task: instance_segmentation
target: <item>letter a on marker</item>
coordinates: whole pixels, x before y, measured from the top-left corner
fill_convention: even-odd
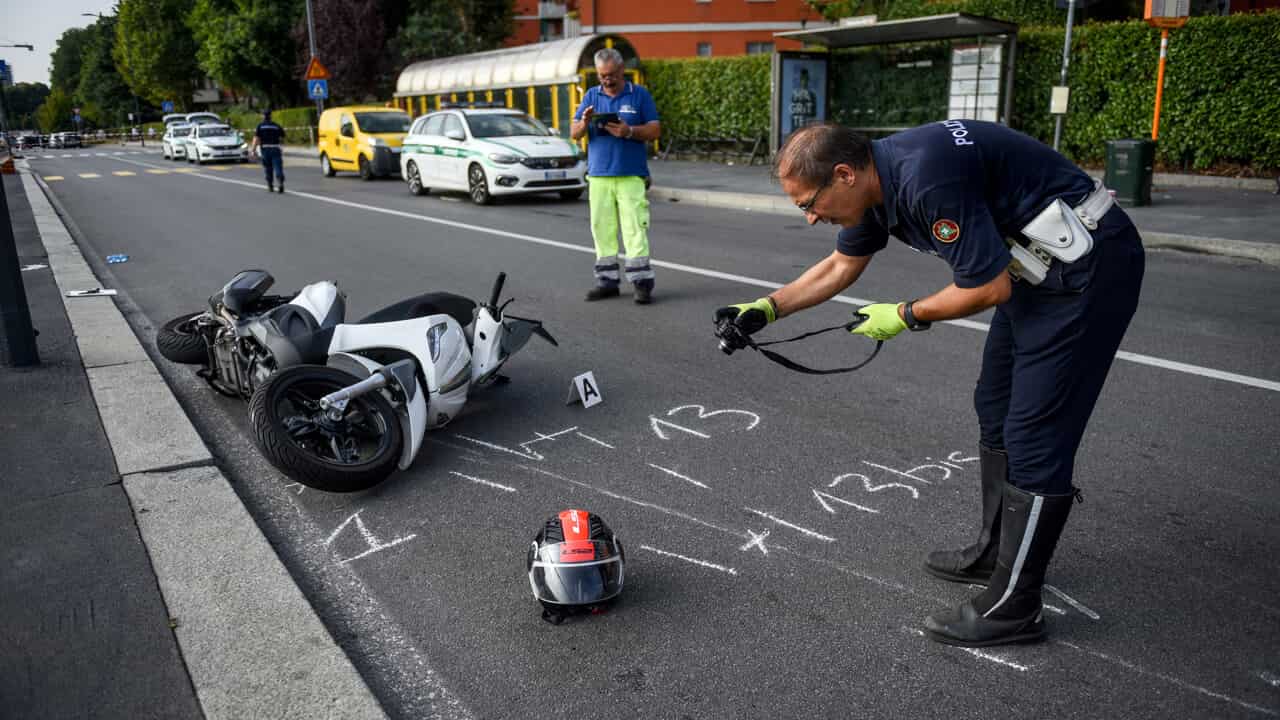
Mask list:
[[[603,397],[592,371],[588,371],[573,378],[570,390],[565,405],[571,405],[580,401],[584,408],[589,408],[601,402]]]

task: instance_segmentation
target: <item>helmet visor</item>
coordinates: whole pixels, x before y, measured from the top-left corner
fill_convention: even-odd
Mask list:
[[[601,602],[619,594],[624,576],[622,557],[614,544],[601,541],[582,540],[557,543],[531,548],[529,574],[531,585],[536,599],[543,602],[566,605],[581,605]]]

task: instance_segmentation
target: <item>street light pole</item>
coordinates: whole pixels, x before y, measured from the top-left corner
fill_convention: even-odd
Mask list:
[[[1070,52],[1072,31],[1076,0],[1069,0],[1061,70],[1060,86],[1066,86]],[[1059,150],[1063,124],[1064,114],[1057,114],[1055,121],[1055,126],[1053,147],[1055,151]]]

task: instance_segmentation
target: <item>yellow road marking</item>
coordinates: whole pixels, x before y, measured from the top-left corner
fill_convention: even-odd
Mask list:
[[[62,176],[50,175],[48,176],[42,176],[44,180],[49,181],[59,181],[65,178]]]
[[[164,174],[168,174],[172,171],[161,169],[147,169],[146,172],[152,174],[162,175]]]
[[[113,171],[112,174],[116,176],[135,176],[137,173],[130,171]]]
[[[219,166],[213,166],[208,169],[220,171],[225,171],[233,169],[233,166],[223,165]]]
[[[173,171],[179,173],[192,173],[199,172],[194,168],[180,168]]]
[[[88,179],[99,178],[101,175],[94,173],[78,173],[79,177]]]

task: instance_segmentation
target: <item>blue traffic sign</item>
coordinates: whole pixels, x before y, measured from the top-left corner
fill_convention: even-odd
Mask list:
[[[328,99],[328,93],[327,80],[319,79],[307,80],[308,92],[308,96],[312,99]]]
[[[171,113],[174,111],[175,105],[173,101],[162,101],[162,112],[167,113]]]

